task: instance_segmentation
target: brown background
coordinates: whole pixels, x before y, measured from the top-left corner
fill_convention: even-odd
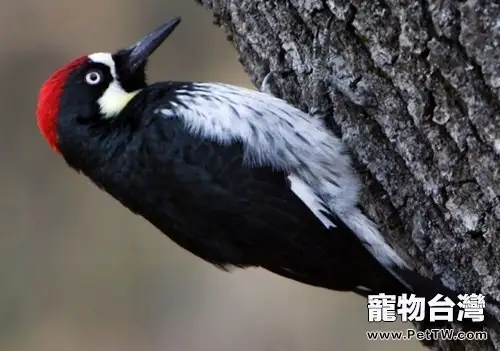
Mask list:
[[[28,0],[12,1],[2,0],[0,4],[0,102],[2,109],[0,135],[1,188],[0,215],[0,350],[18,351],[128,351],[213,350],[222,351],[287,350],[419,350],[417,342],[367,342],[365,330],[404,328],[400,325],[367,324],[366,301],[349,294],[332,292],[298,284],[260,270],[237,271],[231,274],[224,273],[194,257],[176,246],[145,221],[131,213],[66,166],[62,160],[49,150],[36,129],[34,112],[37,92],[43,80],[60,65],[81,54],[118,49],[131,43],[160,23],[180,14],[184,21],[172,37],[153,57],[149,71],[150,79],[177,79],[219,81],[251,87],[238,62],[235,51],[225,39],[221,30],[211,24],[210,14],[189,0],[128,0],[86,1]]]

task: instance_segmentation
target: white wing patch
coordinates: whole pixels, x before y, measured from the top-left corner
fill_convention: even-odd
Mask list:
[[[176,90],[173,101],[178,103],[160,111],[166,119],[175,116],[182,119],[188,131],[206,139],[226,143],[241,141],[244,145],[246,161],[254,164],[271,166],[289,172],[293,190],[320,220],[328,227],[334,224],[320,212],[323,204],[354,232],[361,241],[377,260],[387,267],[395,264],[407,267],[405,263],[386,242],[374,224],[360,212],[357,206],[360,186],[358,178],[351,165],[350,160],[342,142],[327,129],[319,119],[311,118],[305,113],[284,101],[264,93],[230,85],[214,83],[192,83]]]
[[[327,228],[332,228],[336,227],[334,223],[323,214],[322,211],[328,212],[329,210],[323,202],[314,192],[310,187],[299,178],[291,174],[288,178],[291,184],[291,189],[304,203],[325,226]]]

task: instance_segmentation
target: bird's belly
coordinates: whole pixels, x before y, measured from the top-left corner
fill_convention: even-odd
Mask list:
[[[199,209],[195,206],[187,206],[185,201],[178,202],[169,191],[155,191],[151,193],[132,191],[129,186],[128,191],[118,191],[126,196],[115,197],[124,205],[137,214],[142,216],[177,244],[203,260],[223,268],[257,266],[289,278],[308,284],[343,290],[349,289],[355,282],[357,274],[353,271],[353,267],[364,269],[373,263],[364,264],[363,253],[355,254],[360,250],[364,250],[352,234],[340,232],[330,232],[318,221],[313,221],[297,216],[286,215],[281,212],[264,211],[249,217],[243,210],[232,213],[214,210],[209,205]],[[213,199],[213,208],[218,206],[217,199]],[[114,195],[110,187],[107,191]],[[356,262],[351,261],[356,256]]]
[[[146,214],[142,216],[149,221],[157,228],[177,244],[202,259],[216,265],[223,266],[235,266],[242,267],[255,265],[259,265],[259,256],[270,250],[259,243],[257,237],[253,238],[247,234],[255,229],[249,224],[244,228],[237,228],[230,219],[222,220],[217,220],[217,214],[212,218],[205,215],[187,213],[183,213],[181,210],[175,209],[166,214],[165,212],[152,215]]]

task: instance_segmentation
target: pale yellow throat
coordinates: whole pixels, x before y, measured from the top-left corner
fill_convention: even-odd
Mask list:
[[[125,107],[132,99],[135,96],[141,91],[137,90],[132,92],[126,92],[117,81],[113,81],[106,90],[103,94],[98,100],[98,103],[100,107],[101,114],[106,118],[111,118],[117,116]]]

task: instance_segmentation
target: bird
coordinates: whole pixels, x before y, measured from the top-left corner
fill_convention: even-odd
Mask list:
[[[151,31],[132,45],[113,52],[98,52],[81,56],[57,69],[43,84],[39,92],[36,113],[37,124],[46,142],[71,168],[89,178],[93,183],[135,214],[141,216],[177,244],[201,259],[222,269],[259,267],[294,281],[335,291],[349,291],[365,297],[380,293],[413,293],[432,298],[438,293],[457,296],[455,292],[434,279],[425,277],[412,268],[388,243],[372,221],[360,210],[359,199],[361,182],[352,164],[351,157],[339,137],[328,130],[323,121],[266,92],[220,83],[177,81],[147,82],[146,69],[150,57],[175,30],[181,21],[178,16]]]

